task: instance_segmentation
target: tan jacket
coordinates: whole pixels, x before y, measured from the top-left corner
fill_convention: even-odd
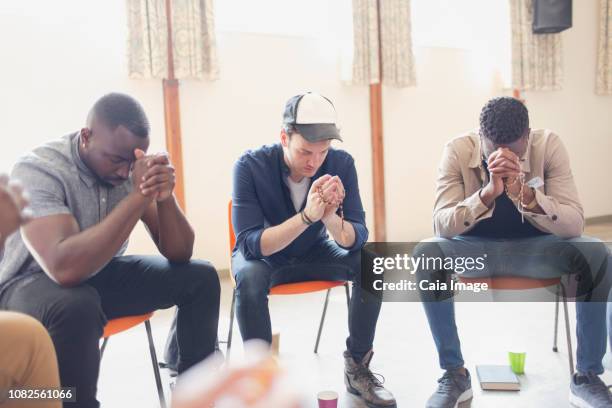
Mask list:
[[[531,130],[527,151],[522,158],[521,167],[525,174],[526,183],[538,176],[545,182],[543,186],[536,189],[536,200],[546,214],[537,214],[524,210],[525,222],[529,222],[540,230],[565,238],[576,237],[582,234],[584,226],[584,216],[571,170],[567,152],[559,136],[548,129]],[[490,210],[482,202],[479,196],[480,189],[488,183],[488,174],[482,164],[482,159],[480,139],[477,133],[469,133],[453,139],[446,144],[438,173],[434,211],[434,230],[436,236],[450,238],[463,233],[474,227],[476,223],[493,216],[494,204]]]

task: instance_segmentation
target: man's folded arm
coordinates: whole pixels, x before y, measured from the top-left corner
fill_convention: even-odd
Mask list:
[[[540,208],[544,211],[544,215],[526,212],[533,222],[545,231],[564,238],[579,237],[584,231],[584,218],[583,209],[580,203],[577,190],[571,170],[569,156],[560,138],[553,134],[547,147],[550,151],[546,154],[544,189],[536,189],[535,197]]]
[[[77,285],[104,267],[119,250],[129,236],[147,204],[147,199],[138,193],[131,193],[100,223],[81,231],[75,218],[69,214],[59,214],[44,216],[36,218],[22,228],[22,236],[31,253],[42,268],[52,279],[62,286],[68,287]]]
[[[160,253],[167,259],[172,262],[177,262],[181,263],[188,262],[192,257],[195,238],[195,233],[184,214],[180,208],[174,196],[173,196],[162,202],[152,201],[145,210],[141,218]]]
[[[239,159],[234,166],[233,177],[232,221],[236,237],[236,245],[246,259],[260,259],[280,251],[286,247],[298,237],[307,227],[301,220],[299,214],[276,226],[265,227],[265,219],[262,208],[254,188],[254,183],[251,172],[246,163]]]
[[[343,204],[343,210],[345,223],[349,223],[352,227],[354,236],[351,245],[344,245],[336,240],[340,246],[350,251],[360,250],[364,246],[368,239],[369,232],[366,226],[365,215],[359,189],[358,178],[354,162],[351,158],[350,164],[347,167],[348,171],[345,177],[342,181],[346,194]]]
[[[29,208],[32,212],[34,219],[20,229],[25,243],[33,256],[46,273],[61,286],[74,286],[86,279],[103,267],[120,250],[150,200],[137,193],[132,193],[125,199],[100,223],[82,231],[67,205],[66,193],[59,174],[34,162],[23,162],[16,165],[12,173],[12,177],[22,182],[30,196]]]
[[[467,231],[474,227],[477,222],[492,216],[494,208],[494,204],[489,208],[481,200],[479,190],[466,197],[463,177],[461,172],[459,159],[452,145],[448,143],[445,147],[442,160],[439,168],[436,186],[436,195],[433,218],[435,236],[451,238]]]

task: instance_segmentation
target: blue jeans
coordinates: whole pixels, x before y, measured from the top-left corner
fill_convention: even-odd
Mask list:
[[[360,268],[361,258],[360,251],[350,252],[341,248],[334,241],[326,241],[310,249],[308,253],[296,258],[287,258],[275,256],[259,260],[246,260],[240,251],[235,251],[232,258],[232,269],[236,282],[236,311],[238,323],[243,340],[262,339],[270,343],[272,338],[270,315],[268,305],[268,295],[271,287],[286,283],[317,280],[344,280],[353,282],[348,318],[349,328],[349,336],[346,342],[347,348],[356,361],[361,361],[362,357],[372,348],[376,326],[381,306],[381,300],[361,289],[361,277]]]
[[[492,239],[467,236],[459,236],[452,239],[436,238],[421,242],[415,249],[415,256],[423,254],[428,257],[449,256],[479,257],[486,253],[488,256],[485,269],[478,271],[465,271],[462,275],[467,277],[502,276],[513,276],[537,278],[554,278],[574,274],[580,285],[590,285],[591,298],[576,300],[577,332],[577,370],[582,373],[603,374],[602,359],[605,353],[607,344],[606,321],[606,303],[612,284],[612,272],[609,266],[609,250],[602,242],[594,238],[586,237],[571,239],[564,239],[551,235],[520,239]],[[452,294],[439,291],[435,293],[422,293],[423,303],[430,327],[437,349],[441,368],[447,370],[464,366],[456,324]],[[417,271],[417,280],[432,280],[432,271]],[[433,275],[437,275],[436,279],[446,280],[450,271],[434,271]],[[577,294],[586,293],[579,288]]]

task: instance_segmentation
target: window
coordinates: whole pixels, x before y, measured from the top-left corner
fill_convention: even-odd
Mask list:
[[[414,47],[441,47],[465,50],[473,54],[475,63],[485,71],[493,70],[499,74],[504,85],[509,87],[511,71],[510,17],[508,0],[411,0],[412,35]],[[325,40],[325,44],[339,53],[341,61],[341,77],[345,79],[350,77],[353,41],[352,36],[352,0],[219,0],[215,2],[216,28],[218,32],[236,32],[294,36]]]
[[[488,66],[499,72],[505,87],[509,87],[511,74],[511,37],[509,0],[412,0],[412,19],[413,43],[414,47],[442,47],[467,50],[475,55],[480,63]]]
[[[319,42],[319,50],[324,54],[333,55],[339,59],[339,78],[346,80],[350,78],[352,70],[353,42],[352,29],[352,0],[217,0],[215,4],[216,32],[233,32],[266,34],[310,38]]]
[[[350,0],[260,0],[256,1],[250,0],[220,0],[215,2],[216,26],[217,31],[226,31],[283,35],[317,38],[323,38],[337,31],[338,21],[343,20],[339,14],[348,5],[347,13],[350,21],[351,17]]]

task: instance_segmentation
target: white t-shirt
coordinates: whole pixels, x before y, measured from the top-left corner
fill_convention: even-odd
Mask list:
[[[309,189],[310,183],[310,178],[304,176],[300,182],[295,182],[289,177],[287,177],[287,185],[289,189],[291,198],[296,212],[299,212],[306,197]]]

